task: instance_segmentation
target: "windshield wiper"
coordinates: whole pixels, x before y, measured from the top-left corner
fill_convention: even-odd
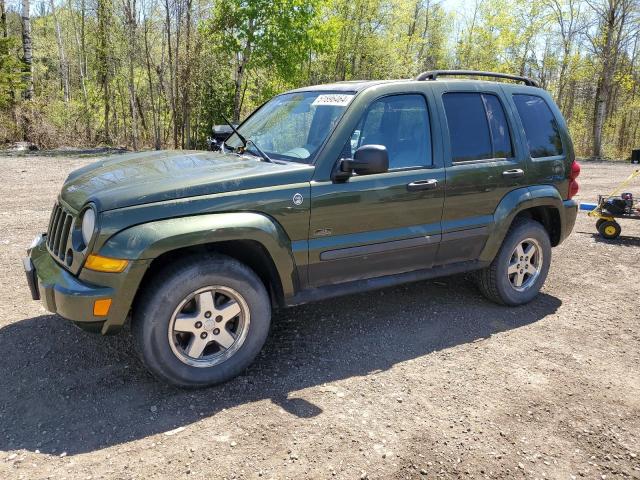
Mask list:
[[[246,152],[247,145],[250,143],[254,146],[259,155],[264,161],[269,163],[273,163],[269,156],[263,151],[260,148],[256,143],[256,142],[251,139],[247,139],[241,134],[239,132],[229,120],[227,120],[221,113],[220,115],[222,118],[230,127],[243,143],[243,148]],[[225,141],[223,145],[227,142]]]
[[[247,139],[245,143],[245,152],[246,150],[247,152],[246,146],[250,143],[254,146],[256,150],[262,158],[265,161],[269,163],[274,163],[272,159],[263,151],[258,146],[252,139]]]

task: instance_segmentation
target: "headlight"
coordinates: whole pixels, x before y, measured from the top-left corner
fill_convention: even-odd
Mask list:
[[[95,228],[96,222],[96,216],[95,212],[92,207],[88,207],[84,212],[82,220],[82,225],[81,229],[83,241],[86,247],[88,246],[93,236]]]

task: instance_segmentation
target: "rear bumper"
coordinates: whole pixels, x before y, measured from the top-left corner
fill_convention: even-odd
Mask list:
[[[28,257],[23,259],[23,265],[33,300],[40,300],[47,310],[73,322],[85,330],[98,331],[104,334],[114,333],[120,329],[125,322],[140,280],[146,268],[146,264],[132,264],[125,272],[118,274],[102,274],[95,272],[87,272],[84,276],[91,277],[91,281],[81,275],[76,277],[59,265],[51,256],[46,248],[44,234],[35,240],[28,252]],[[97,316],[93,314],[95,300],[112,298],[112,304],[107,316]]]
[[[561,235],[558,244],[562,243],[570,234],[574,228],[578,211],[579,205],[578,201],[572,200],[563,200],[563,210],[561,213],[562,226],[561,231]]]

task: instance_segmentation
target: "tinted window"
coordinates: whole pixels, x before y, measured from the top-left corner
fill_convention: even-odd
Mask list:
[[[511,158],[513,155],[510,133],[503,107],[499,99],[493,95],[482,95],[485,105],[490,128],[494,158]]]
[[[432,155],[429,117],[425,100],[421,95],[398,95],[379,99],[372,104],[363,117],[358,127],[353,133],[350,146],[352,155],[359,146],[373,144],[385,145],[388,151],[390,169],[425,166],[430,166],[432,162]]]
[[[521,118],[529,146],[530,154],[532,158],[560,155],[563,153],[563,149],[559,130],[557,122],[546,102],[541,97],[530,95],[523,95],[519,94],[513,96],[516,107]]]
[[[474,93],[446,93],[443,98],[449,131],[453,162],[499,158],[509,158],[513,156],[511,138],[505,114],[501,103],[497,97],[493,95]]]

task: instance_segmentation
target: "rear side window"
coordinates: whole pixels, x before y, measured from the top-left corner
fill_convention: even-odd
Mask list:
[[[513,98],[524,128],[526,136],[528,141],[530,154],[532,158],[536,158],[562,155],[563,148],[558,124],[551,110],[542,97],[532,95],[516,94]]]
[[[482,95],[484,102],[490,127],[493,147],[493,154],[494,158],[509,158],[513,157],[512,147],[510,133],[503,107],[499,99],[493,95]]]
[[[447,119],[453,163],[460,162],[500,158],[509,158],[513,156],[511,137],[503,107],[500,101],[495,95],[477,93],[458,92],[454,93],[447,93],[442,97]]]

